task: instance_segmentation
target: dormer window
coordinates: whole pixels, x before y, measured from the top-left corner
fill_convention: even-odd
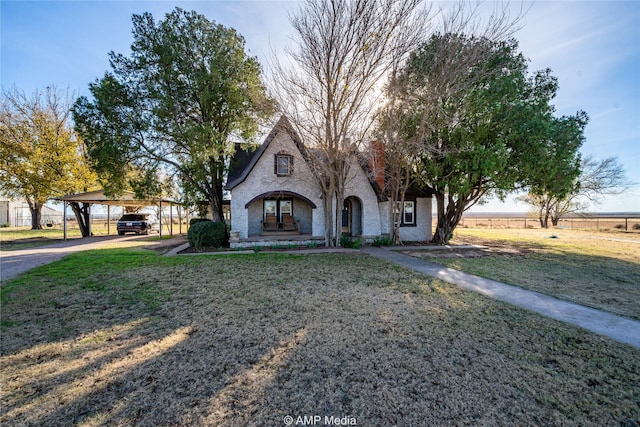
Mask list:
[[[293,156],[286,154],[279,154],[281,153],[275,155],[274,167],[274,171],[277,176],[290,176],[293,171]]]

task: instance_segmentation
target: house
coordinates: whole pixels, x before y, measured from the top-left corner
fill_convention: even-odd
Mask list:
[[[284,115],[259,147],[237,149],[231,163],[226,188],[231,194],[231,247],[260,245],[267,241],[286,241],[288,236],[295,236],[296,241],[304,240],[323,239],[325,223],[320,187],[313,174],[307,160],[309,153]],[[381,191],[381,186],[384,182],[384,171],[376,177],[372,171],[377,168],[366,159],[354,156],[345,188],[345,199],[342,208],[342,233],[369,241],[377,237],[390,234],[390,202]],[[425,241],[431,239],[431,195],[426,193],[412,193],[406,195],[401,214],[400,235],[404,241]]]

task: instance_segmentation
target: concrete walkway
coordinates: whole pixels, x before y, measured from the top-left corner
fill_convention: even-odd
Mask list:
[[[640,322],[616,315],[562,300],[536,292],[476,276],[382,248],[372,247],[362,247],[363,252],[427,275],[434,277],[498,300],[513,304],[555,319],[576,325],[593,332],[607,336],[615,340],[640,348]]]
[[[114,235],[112,236],[105,236],[85,238],[76,238],[30,249],[0,252],[0,283],[25,272],[33,268],[59,260],[69,254],[81,251],[95,249],[104,245],[123,242],[138,239],[146,238],[149,236],[141,235],[130,235],[122,236]]]
[[[386,249],[366,246],[361,249],[362,252],[448,282],[498,300],[513,304],[555,319],[573,324],[593,332],[607,336],[615,340],[640,348],[640,322],[591,308],[572,303],[533,291],[476,276]],[[148,236],[112,236],[75,239],[31,249],[0,252],[0,283],[38,266],[56,261],[71,253],[94,249],[112,243],[119,243],[149,237]],[[166,255],[174,255],[184,247],[178,247]],[[327,253],[323,250],[318,253]]]

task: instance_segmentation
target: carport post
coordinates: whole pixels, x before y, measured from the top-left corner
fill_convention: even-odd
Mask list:
[[[63,200],[63,240],[67,240],[67,225],[66,212],[67,204],[66,200]]]
[[[159,234],[160,240],[162,237],[162,201],[160,198],[159,203]]]
[[[110,235],[110,206],[111,205],[107,204],[107,234]]]

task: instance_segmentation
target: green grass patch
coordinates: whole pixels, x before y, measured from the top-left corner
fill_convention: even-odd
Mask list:
[[[0,228],[0,243],[5,243],[25,239],[61,239],[63,236],[61,229],[45,228],[41,230],[32,230],[26,227],[10,227],[8,228]]]
[[[61,227],[47,228],[39,230],[32,230],[28,227],[10,227],[6,228],[0,228],[0,250],[5,251],[22,250],[46,245],[63,241],[64,237],[64,232]],[[92,227],[92,233],[97,236],[103,236],[109,234],[106,225],[101,225]],[[82,237],[79,229],[70,227],[67,231],[67,238],[78,238]],[[116,233],[116,225],[114,220],[111,226],[110,231],[112,235]]]
[[[33,230],[28,227],[18,227],[0,228],[0,242],[3,243],[26,239],[62,239],[64,236],[64,231],[62,226],[51,228],[44,228],[40,230]],[[108,230],[106,225],[94,225],[92,228],[92,232],[96,235],[106,235]],[[67,237],[81,237],[81,231],[77,228],[67,228]],[[113,221],[111,225],[111,234],[116,234],[116,221]]]

